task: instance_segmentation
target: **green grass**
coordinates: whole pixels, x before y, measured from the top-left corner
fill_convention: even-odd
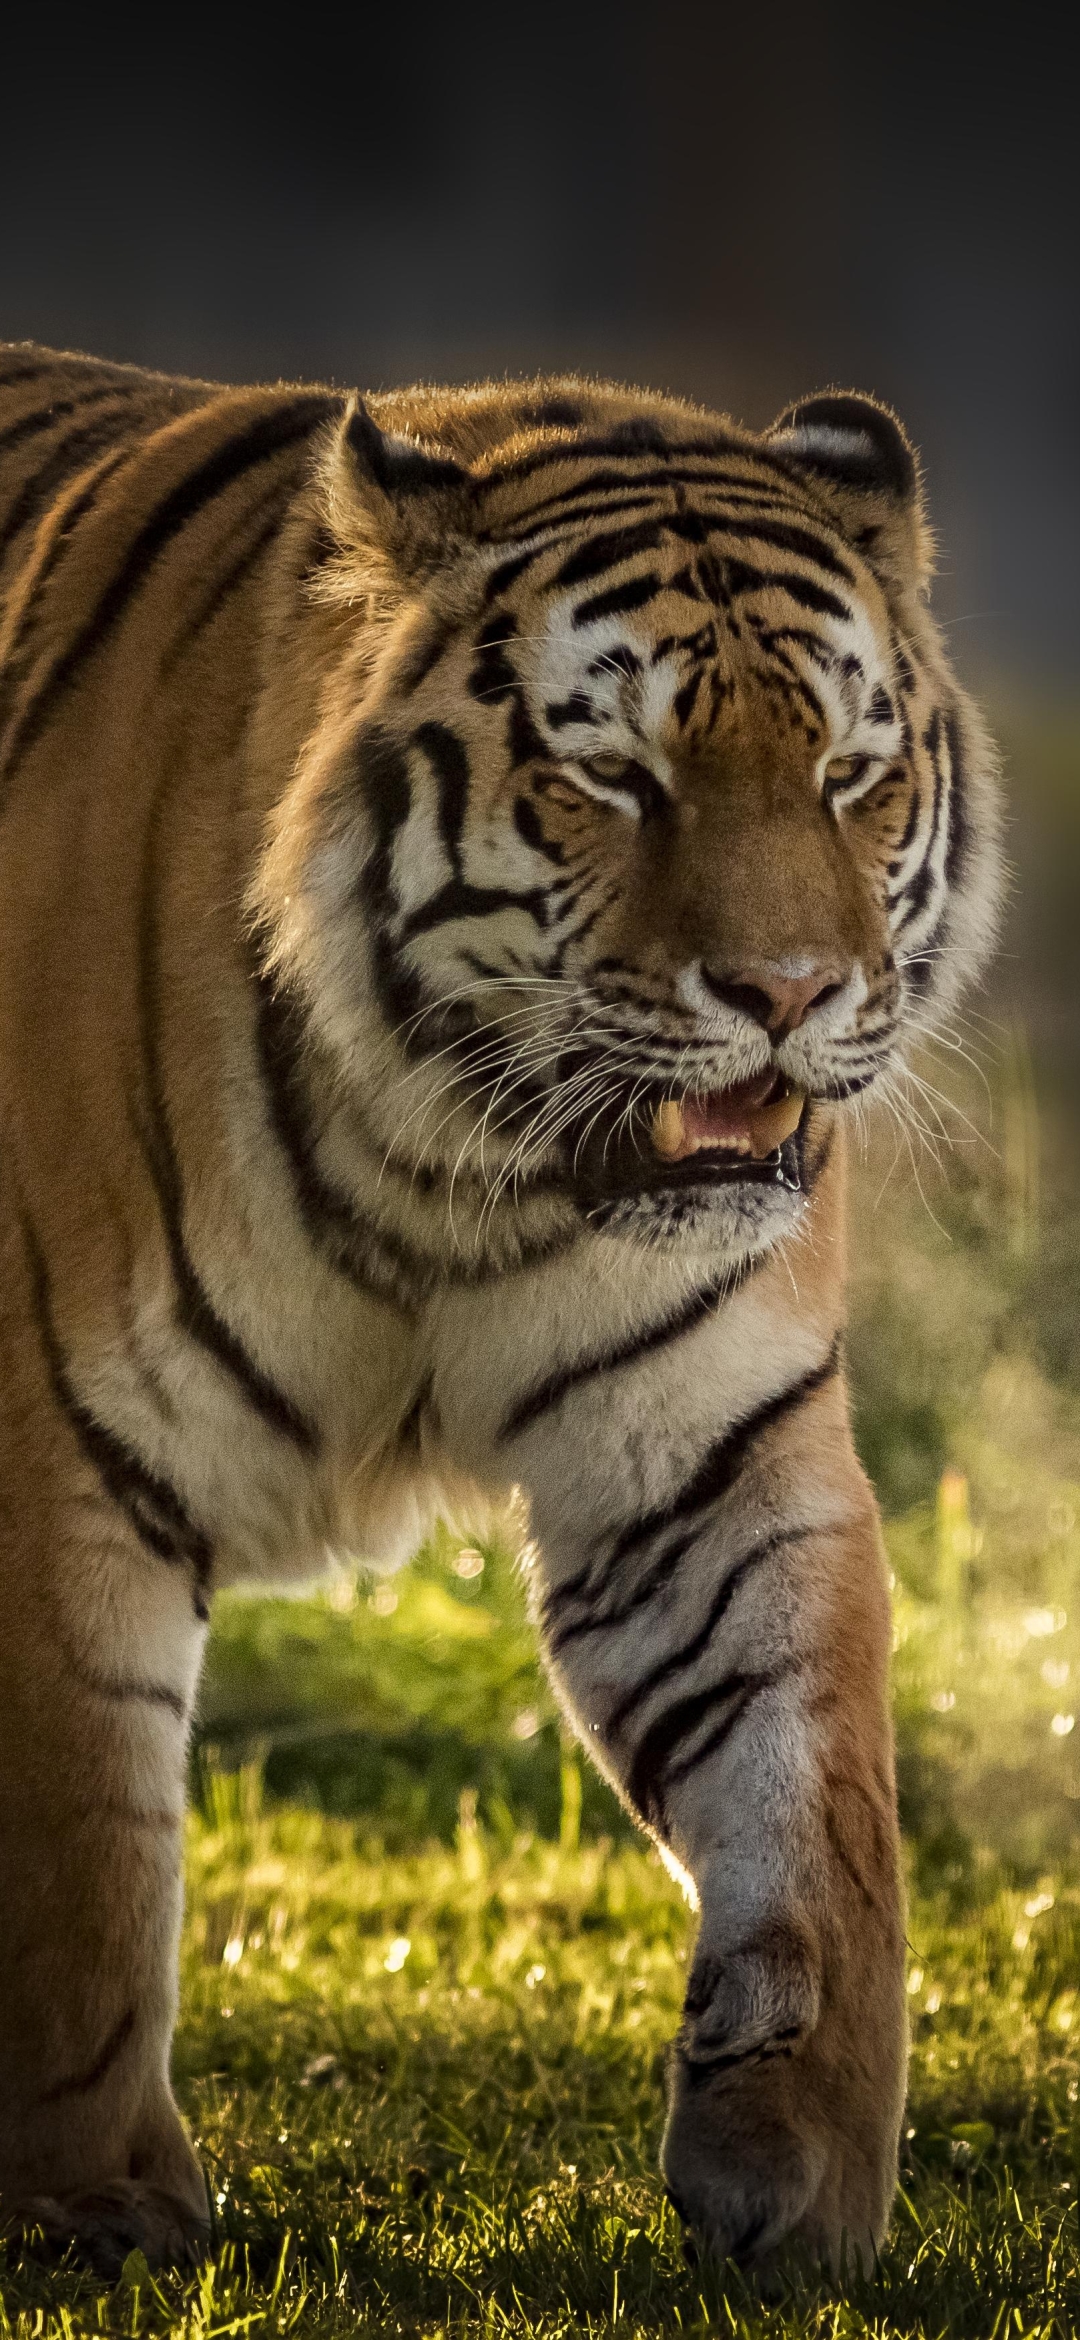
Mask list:
[[[911,1916],[914,2053],[902,2199],[880,2268],[856,2280],[847,2300],[811,2276],[764,2308],[732,2273],[690,2269],[656,2174],[664,2045],[678,2016],[691,1922],[659,1863],[640,1847],[595,1840],[571,1851],[533,1836],[503,1846],[477,1826],[468,1797],[455,1844],[386,1855],[352,1823],[284,1806],[263,1811],[254,1773],[213,1781],[206,1813],[192,1817],[177,2082],[212,2180],[217,2222],[215,2259],[198,2278],[150,2280],[135,2260],[116,2289],[9,2247],[0,2278],[5,2335],[184,2333],[200,2340],[251,2333],[520,2334],[720,2332],[996,2334],[1070,2331],[1080,2312],[1076,2165],[1080,1955],[1080,1891],[1061,1884],[1003,1895],[960,1920],[945,1903],[917,1902]]]

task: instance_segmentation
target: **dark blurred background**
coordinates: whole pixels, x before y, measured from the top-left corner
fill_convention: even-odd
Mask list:
[[[372,9],[159,11],[137,19],[54,7],[7,18],[2,55],[0,338],[26,338],[225,380],[313,376],[362,387],[564,368],[605,372],[688,393],[760,426],[793,398],[836,382],[871,390],[897,407],[922,452],[942,550],[935,600],[961,673],[984,696],[1007,755],[1015,891],[991,981],[910,1088],[905,1133],[881,1117],[858,1180],[853,1360],[858,1438],[884,1504],[898,1586],[898,1690],[905,1817],[927,1872],[961,1888],[988,1859],[1033,1872],[1074,1845],[1080,1797],[1080,1473],[1080,1222],[1074,1161],[1080,1076],[1080,699],[1075,678],[1078,339],[1073,55],[1055,12],[712,0],[577,0]],[[220,1608],[204,1699],[204,1748],[265,1763],[267,1784],[416,1832],[451,1828],[459,1793],[479,1794],[489,1822],[574,1826],[574,1759],[562,1748],[499,1539],[463,1557],[444,1537],[405,1587]],[[596,1782],[585,1806],[615,1824]]]
[[[898,407],[923,450],[945,549],[939,600],[968,664],[1059,681],[1069,669],[1080,611],[1074,545],[1079,358],[1071,184],[1076,172],[1072,71],[1058,17],[1045,7],[1011,11],[715,0],[561,0],[370,7],[119,13],[43,8],[9,13],[4,37],[0,331],[162,367],[228,378],[319,376],[364,385],[555,368],[593,368],[687,391],[760,425],[792,397],[836,381],[872,389]]]

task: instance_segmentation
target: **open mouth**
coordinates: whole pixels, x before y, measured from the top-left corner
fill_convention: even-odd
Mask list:
[[[806,1101],[805,1092],[792,1087],[782,1075],[769,1070],[738,1084],[703,1096],[688,1095],[681,1099],[667,1098],[654,1109],[649,1132],[654,1151],[664,1162],[677,1163],[703,1155],[718,1155],[729,1164],[744,1162],[765,1163],[798,1129]]]
[[[574,1150],[575,1175],[595,1203],[669,1189],[743,1183],[781,1185],[796,1193],[801,1187],[801,1133],[809,1098],[774,1068],[729,1087],[708,1093],[660,1094],[638,1102],[632,1117],[615,1104],[594,1120]]]

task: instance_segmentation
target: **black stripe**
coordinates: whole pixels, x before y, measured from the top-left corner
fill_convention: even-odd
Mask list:
[[[91,2067],[83,2073],[68,2076],[53,2084],[43,2095],[40,2101],[47,2105],[75,2096],[84,2096],[101,2084],[134,2031],[136,2018],[134,2008],[129,2008],[120,2019]]]
[[[691,674],[688,680],[677,692],[673,701],[673,711],[676,721],[680,728],[685,728],[693,712],[702,685],[703,675],[698,671]]]
[[[489,575],[484,594],[484,605],[488,606],[499,598],[532,565],[550,551],[550,545],[530,546],[506,559]]]
[[[614,1567],[657,1534],[718,1500],[729,1491],[757,1440],[800,1407],[839,1372],[842,1336],[837,1332],[824,1359],[723,1434],[709,1450],[694,1475],[674,1500],[622,1530],[610,1555],[609,1567]]]
[[[217,448],[171,490],[138,530],[120,566],[99,597],[96,607],[58,659],[17,726],[5,761],[9,765],[33,743],[83,662],[102,647],[162,551],[208,503],[257,465],[312,434],[319,425],[341,410],[342,401],[323,394],[304,394],[263,415]]]
[[[402,697],[414,694],[438,664],[455,638],[455,627],[447,620],[430,617],[427,630],[421,641],[412,648],[396,671],[396,688]]]
[[[478,699],[498,704],[511,697],[519,685],[519,678],[513,664],[505,653],[518,632],[517,620],[511,612],[498,608],[486,621],[475,640],[473,662],[468,685],[470,694]]]
[[[764,1689],[771,1686],[776,1677],[771,1673],[734,1671],[720,1681],[678,1701],[646,1731],[633,1758],[627,1778],[627,1795],[647,1822],[667,1834],[666,1801],[669,1791],[726,1742],[752,1701]],[[715,1729],[677,1764],[671,1761],[676,1749],[719,1704],[725,1709]]]
[[[4,554],[17,537],[79,472],[86,468],[92,457],[105,451],[121,437],[132,434],[131,416],[126,407],[121,413],[109,415],[68,433],[59,448],[54,449],[46,463],[24,480],[0,527],[0,555]]]
[[[622,529],[591,535],[560,567],[550,582],[551,588],[568,588],[596,577],[604,571],[642,552],[654,550],[660,545],[666,528],[670,529],[671,522],[659,518]]]
[[[796,572],[768,571],[759,570],[739,559],[721,557],[724,581],[730,592],[737,596],[770,590],[781,590],[798,605],[820,615],[831,615],[845,621],[851,621],[852,609],[834,593]]]
[[[379,1004],[390,1029],[403,1029],[408,1036],[421,1028],[418,1020],[431,1003],[418,975],[396,947],[389,928],[400,907],[393,877],[393,848],[411,810],[412,797],[406,760],[398,743],[379,725],[372,725],[359,738],[355,752],[356,777],[373,824],[374,840],[358,881],[358,895],[365,914],[373,979]]]
[[[167,679],[183,655],[217,616],[248,576],[263,554],[281,531],[285,507],[291,494],[291,483],[279,483],[270,498],[271,510],[253,539],[239,552],[226,570],[189,614],[163,650],[159,670],[162,681]]]
[[[488,605],[532,566],[557,550],[559,540],[585,529],[604,528],[602,537],[589,536],[549,583],[549,588],[577,582],[660,542],[664,532],[700,543],[715,535],[755,540],[795,553],[854,585],[854,573],[823,537],[796,522],[789,524],[776,517],[776,496],[763,486],[738,497],[726,490],[724,504],[734,503],[743,509],[673,514],[658,503],[658,492],[684,483],[669,474],[656,474],[655,484],[643,483],[640,492],[619,494],[617,501],[596,504],[594,495],[624,487],[622,476],[601,475],[591,483],[580,483],[552,500],[553,516],[546,521],[531,514],[514,523],[515,537],[544,529],[545,539],[511,555],[491,574],[484,593]],[[606,526],[614,515],[652,515],[615,531]],[[695,479],[722,492],[725,482],[700,473]]]
[[[187,1710],[184,1699],[168,1685],[136,1679],[116,1680],[90,1672],[80,1665],[72,1664],[72,1668],[79,1685],[106,1701],[146,1703],[163,1706],[179,1720],[184,1722]]]
[[[583,690],[572,690],[566,702],[548,702],[544,709],[544,718],[549,729],[556,731],[575,724],[592,721],[596,712],[593,700]]]
[[[831,1080],[824,1100],[833,1104],[844,1102],[863,1091],[876,1078],[880,1068],[880,1064],[875,1064],[869,1070],[847,1078]]]
[[[513,1220],[518,1255],[512,1263],[493,1261],[482,1254],[428,1254],[416,1248],[382,1220],[376,1222],[324,1177],[319,1161],[304,1062],[311,1041],[302,1004],[285,984],[276,982],[262,962],[260,937],[252,940],[251,976],[255,997],[256,1041],[268,1121],[288,1160],[298,1211],[309,1238],[333,1269],[366,1294],[394,1305],[401,1313],[412,1314],[439,1288],[454,1285],[479,1285],[540,1266],[564,1254],[580,1237],[577,1223],[531,1238],[525,1234],[518,1210]],[[404,1183],[424,1186],[424,1171],[413,1172],[397,1157],[393,1166]]]
[[[157,894],[156,845],[163,798],[159,791],[148,824],[139,919],[139,1029],[147,1123],[138,1112],[136,1121],[157,1198],[176,1291],[175,1314],[178,1325],[234,1380],[249,1406],[268,1426],[310,1456],[319,1452],[318,1431],[250,1356],[236,1333],[219,1315],[203,1285],[188,1248],[184,1229],[185,1207],[182,1176],[172,1131],[159,1050],[160,994],[156,928]]]
[[[852,585],[856,584],[855,574],[848,564],[840,558],[823,538],[806,528],[772,519],[747,519],[725,516],[706,515],[707,534],[755,540],[802,557]]]
[[[605,616],[630,612],[642,608],[658,597],[665,588],[665,582],[657,572],[650,571],[641,577],[629,579],[623,583],[588,598],[574,609],[572,620],[573,627],[577,629]]]
[[[499,1443],[529,1427],[545,1413],[557,1406],[570,1389],[639,1361],[698,1327],[737,1293],[757,1263],[748,1261],[716,1278],[665,1319],[620,1346],[592,1353],[572,1366],[548,1376],[521,1399],[503,1421],[496,1435]]]
[[[911,848],[918,826],[921,813],[921,798],[917,786],[912,789],[911,798],[903,832],[897,844],[895,861],[890,864],[889,873],[890,877],[898,873],[904,859]],[[903,766],[897,768],[903,773]]]
[[[511,546],[525,537],[543,536],[544,542],[523,547],[518,555],[509,554],[505,566],[511,569],[519,558],[526,565],[552,552],[564,536],[611,521],[616,516],[651,511],[657,519],[671,518],[671,495],[684,496],[688,487],[706,488],[698,506],[707,520],[710,516],[709,496],[720,498],[723,512],[756,513],[770,520],[790,509],[797,522],[807,516],[805,502],[787,496],[771,483],[735,483],[727,474],[663,472],[624,479],[621,475],[597,474],[544,501],[501,528],[476,531],[478,541]]]
[[[269,500],[271,511],[250,541],[187,616],[161,653],[160,681],[166,681],[185,654],[213,622],[245,581],[276,537],[281,535],[281,528],[292,489],[286,481],[278,486]]]
[[[122,1508],[135,1532],[150,1551],[169,1564],[188,1563],[195,1576],[195,1611],[201,1622],[209,1616],[206,1598],[212,1563],[212,1547],[206,1534],[197,1526],[171,1483],[150,1469],[124,1438],[100,1421],[74,1390],[52,1315],[50,1282],[44,1254],[33,1228],[24,1213],[23,1232],[30,1270],[35,1315],[53,1393],[83,1452],[94,1467],[108,1495]]]
[[[657,1660],[653,1666],[622,1698],[605,1722],[605,1735],[616,1735],[638,1707],[658,1689],[702,1656],[744,1582],[762,1563],[790,1545],[799,1543],[820,1532],[810,1525],[779,1530],[764,1539],[733,1565],[719,1587],[702,1624],[694,1635],[678,1649]]]
[[[461,843],[469,797],[470,769],[467,752],[460,738],[443,723],[431,721],[422,725],[413,736],[414,742],[427,756],[435,775],[438,789],[437,814],[439,831],[455,874],[461,875]]]
[[[302,1007],[284,987],[276,984],[261,962],[256,945],[250,970],[255,993],[257,1051],[268,1119],[289,1164],[297,1208],[307,1235],[333,1269],[360,1290],[409,1314],[416,1309],[433,1279],[427,1274],[417,1289],[416,1260],[381,1232],[364,1226],[348,1197],[326,1180],[319,1165],[303,1063],[308,1037]]]
[[[580,539],[582,530],[591,530],[621,515],[651,514],[658,523],[666,517],[667,507],[651,489],[637,494],[624,493],[598,504],[592,499],[574,501],[548,519],[533,520],[531,514],[514,522],[510,532],[478,533],[478,541],[520,545],[521,537],[540,537],[512,554],[493,572],[485,593],[485,602],[497,598],[498,593],[536,562],[552,557],[564,545]]]
[[[825,1170],[831,1157],[837,1134],[837,1119],[830,1115],[816,1150],[811,1157],[808,1141],[805,1148],[801,1172],[803,1184],[806,1191],[811,1191]]]
[[[914,874],[892,899],[894,905],[905,904],[896,932],[901,935],[925,909],[934,885],[933,856],[940,826],[944,786],[940,752],[943,724],[941,709],[935,708],[924,730],[922,744],[930,760],[933,777],[933,794],[927,833],[921,861]]]
[[[409,913],[401,925],[400,940],[405,943],[444,924],[463,919],[486,918],[507,910],[522,911],[532,918],[538,928],[543,932],[549,923],[550,887],[538,887],[519,891],[513,888],[480,886],[456,876],[449,880],[427,901]]]
[[[657,447],[631,443],[618,427],[604,435],[553,443],[477,475],[481,492],[523,482],[545,468],[560,468],[599,458],[617,458],[629,466],[648,454],[657,455]],[[666,483],[673,476],[681,475],[679,467],[698,458],[733,456],[770,468],[776,459],[759,448],[746,446],[730,435],[718,432],[696,440],[668,442],[665,469],[651,475]],[[629,468],[614,475],[621,484],[634,484],[636,474]]]
[[[723,1434],[708,1450],[696,1472],[671,1503],[639,1518],[620,1532],[597,1578],[591,1562],[551,1591],[544,1607],[551,1651],[554,1655],[583,1634],[618,1626],[650,1600],[695,1541],[699,1530],[695,1516],[730,1493],[758,1440],[833,1378],[839,1370],[842,1337],[837,1333],[824,1360]],[[611,1611],[598,1611],[595,1604],[602,1600],[624,1560],[650,1542],[685,1521],[695,1521],[674,1544],[667,1544],[621,1606]],[[580,1606],[583,1614],[556,1622],[572,1606]]]
[[[749,517],[691,509],[675,513],[661,513],[652,520],[592,536],[562,564],[551,583],[557,587],[579,583],[639,553],[656,548],[666,536],[697,544],[721,536],[761,543],[797,555],[854,586],[855,574],[824,538],[809,529],[771,517]]]
[[[22,654],[32,634],[33,625],[50,577],[67,548],[75,525],[93,508],[100,491],[129,458],[130,448],[108,451],[95,465],[91,474],[57,518],[57,524],[36,565],[30,572],[30,588],[20,613],[17,626],[0,673],[0,729],[6,721],[8,712],[14,701],[24,665]]]
[[[131,397],[131,389],[119,388],[111,384],[82,392],[70,398],[55,400],[48,407],[33,410],[0,432],[0,450],[12,448],[57,426],[73,413],[115,397]]]
[[[947,838],[944,869],[946,883],[951,891],[962,882],[970,847],[970,825],[966,801],[965,776],[959,719],[955,708],[946,718],[945,731],[951,767],[950,789],[947,818]]]
[[[50,354],[46,359],[24,365],[20,365],[0,375],[0,391],[7,389],[16,384],[43,378],[58,371],[55,361]],[[4,345],[10,347],[16,345]]]

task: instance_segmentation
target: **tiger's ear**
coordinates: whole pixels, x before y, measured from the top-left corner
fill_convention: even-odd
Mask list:
[[[443,449],[402,434],[382,432],[362,400],[355,403],[333,444],[323,480],[327,522],[344,559],[358,559],[366,569],[378,571],[381,583],[409,584],[443,564],[471,533],[472,481],[469,472]]]
[[[877,401],[855,393],[829,392],[786,409],[765,435],[771,451],[783,454],[794,469],[808,474],[834,510],[839,528],[888,584],[923,587],[930,575],[933,544],[925,517],[919,471],[914,450],[897,416]]]

